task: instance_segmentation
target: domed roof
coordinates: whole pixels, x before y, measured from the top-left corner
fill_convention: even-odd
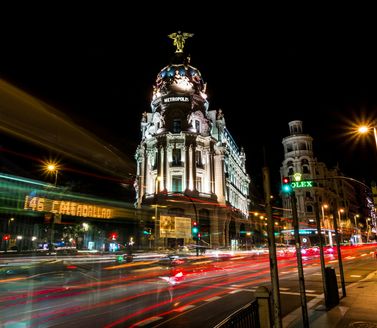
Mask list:
[[[196,93],[206,99],[205,91],[206,87],[204,82],[199,71],[194,67],[190,65],[186,64],[170,64],[162,69],[157,76],[156,83],[154,87],[154,98],[173,92],[192,94]]]

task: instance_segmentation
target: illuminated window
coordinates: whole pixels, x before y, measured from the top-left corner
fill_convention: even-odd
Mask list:
[[[182,192],[182,176],[180,175],[173,175],[172,178],[172,192]]]

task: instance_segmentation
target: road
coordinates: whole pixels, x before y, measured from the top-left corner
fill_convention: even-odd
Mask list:
[[[33,260],[26,258],[9,258],[0,260],[0,326],[9,328],[18,327],[194,327],[212,327],[237,309],[254,299],[254,292],[258,286],[270,284],[269,262],[267,254],[244,253],[226,254],[208,256],[169,259],[165,257],[136,258],[132,263],[116,263],[113,256],[107,257],[41,257]],[[281,303],[283,317],[300,306],[300,296],[298,287],[297,264],[294,254],[278,254]],[[376,269],[376,260],[371,253],[375,246],[347,248],[342,250],[346,285],[359,280]],[[307,301],[320,297],[323,292],[320,268],[318,255],[311,254],[303,258]],[[334,266],[338,275],[336,256],[332,254],[326,254],[326,265]]]

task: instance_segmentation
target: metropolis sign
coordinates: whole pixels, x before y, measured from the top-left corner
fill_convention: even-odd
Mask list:
[[[163,99],[163,103],[182,102],[187,103],[190,101],[190,98],[186,96],[171,96],[169,97],[164,97]]]

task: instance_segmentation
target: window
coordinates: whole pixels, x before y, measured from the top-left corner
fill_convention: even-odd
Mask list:
[[[306,192],[306,197],[309,198],[311,197],[311,193],[310,192]]]
[[[199,134],[200,130],[200,122],[197,120],[195,120],[195,126],[196,132],[198,132]]]
[[[201,177],[197,177],[196,182],[196,188],[200,193],[202,190],[202,179]]]
[[[201,151],[197,151],[195,152],[196,158],[196,163],[197,167],[201,167],[201,168],[203,167],[202,160]]]
[[[173,166],[177,166],[181,164],[181,149],[179,148],[173,148],[172,153],[172,164]]]
[[[310,173],[310,171],[307,165],[303,166],[303,173]]]
[[[294,173],[293,169],[291,166],[288,171],[288,175],[293,175]]]
[[[313,208],[312,205],[308,205],[306,208],[307,212],[313,212]]]
[[[173,122],[173,133],[180,133],[181,131],[181,120],[179,119],[174,119]]]
[[[182,192],[182,176],[180,175],[173,175],[172,178],[172,192]]]
[[[287,152],[289,152],[293,151],[293,145],[291,144],[287,144]]]

